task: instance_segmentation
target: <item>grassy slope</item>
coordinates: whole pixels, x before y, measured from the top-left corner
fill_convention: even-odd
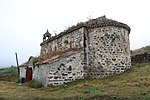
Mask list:
[[[14,98],[20,100],[28,100],[32,98],[32,100],[37,100],[48,99],[52,98],[53,99],[69,99],[67,100],[74,99],[95,99],[99,98],[104,99],[110,99],[114,100],[119,99],[125,99],[144,100],[149,100],[150,98],[150,63],[146,64],[141,64],[132,66],[132,68],[128,71],[124,73],[117,75],[112,76],[101,79],[91,79],[81,80],[69,83],[65,85],[56,87],[41,88],[37,89],[31,88],[26,85],[20,86],[16,83],[14,82],[0,81],[0,100],[3,98],[7,99],[11,99]]]
[[[17,75],[17,67],[9,67],[7,68],[1,68],[0,71],[0,81],[3,81],[1,80],[6,81],[12,81],[16,79],[16,77],[13,77]]]
[[[10,67],[8,68],[0,68],[0,76],[7,75],[5,74],[12,75],[16,75],[17,71],[17,67]]]

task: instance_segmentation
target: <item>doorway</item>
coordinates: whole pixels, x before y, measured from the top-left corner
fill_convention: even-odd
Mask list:
[[[32,80],[32,68],[31,68],[27,66],[26,73],[26,81],[28,81]]]

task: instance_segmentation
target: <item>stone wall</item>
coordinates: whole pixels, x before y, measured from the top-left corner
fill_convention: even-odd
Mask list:
[[[47,85],[47,75],[49,68],[48,70],[47,64],[41,64],[43,65],[38,65],[34,67],[33,74],[33,79],[34,79],[40,82],[46,87]]]
[[[53,36],[50,40],[52,41],[48,42],[50,41],[43,41],[47,43],[43,43],[41,47],[41,54],[50,53],[50,52],[59,51],[64,51],[71,48],[79,48],[83,47],[83,32],[84,28],[82,28],[84,27],[80,28],[76,30],[62,36],[58,38],[54,39],[53,40]]]
[[[22,66],[21,68],[20,66],[20,78],[26,78],[26,66]]]
[[[131,64],[130,54],[129,39],[129,31],[123,28],[121,28],[109,26],[110,27],[102,27],[96,28],[89,30],[88,37],[88,45],[87,49],[88,59],[88,69],[89,73],[88,74],[90,77],[97,78],[106,76],[111,75],[117,73],[123,72],[129,68],[130,68]]]
[[[53,85],[53,86],[60,85],[64,83],[65,83],[76,80],[77,79],[83,79],[84,77],[84,73],[85,75],[82,63],[84,57],[83,54],[83,49],[80,50],[76,51],[75,51],[68,55],[66,53],[66,56],[59,57],[51,61],[48,61],[47,63],[39,65],[36,65],[34,69],[33,76],[34,79],[40,81],[45,87]]]

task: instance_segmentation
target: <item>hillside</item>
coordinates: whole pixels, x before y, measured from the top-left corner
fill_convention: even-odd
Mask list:
[[[131,59],[132,63],[146,63],[150,62],[150,46],[147,46],[134,50],[131,51]]]
[[[13,67],[4,68],[0,68],[0,78],[1,82],[3,80],[7,81],[5,80],[9,81],[12,81],[14,79],[17,74],[17,67],[11,66]]]
[[[131,51],[131,56],[135,56],[136,55],[146,53],[144,52],[150,53],[150,45],[148,46],[147,46],[137,49]]]
[[[69,83],[61,86],[44,88],[45,87],[39,88],[33,88],[29,87],[28,83],[24,84],[23,86],[19,86],[17,82],[0,81],[0,100],[6,100],[4,99],[13,100],[11,99],[20,100],[40,100],[59,99],[70,100],[74,99],[81,100],[86,99],[91,100],[95,99],[96,100],[98,99],[103,100],[149,100],[150,98],[150,63],[147,63],[143,64],[133,65],[131,69],[124,73],[100,79],[89,79],[81,80]]]

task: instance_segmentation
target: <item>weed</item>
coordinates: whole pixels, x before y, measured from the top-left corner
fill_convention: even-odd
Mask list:
[[[39,88],[43,87],[42,83],[39,82],[34,80],[30,80],[32,81],[27,82],[27,86],[28,86],[32,88]]]
[[[64,43],[67,44],[69,43],[68,40],[65,40]]]
[[[114,95],[110,97],[111,100],[115,100],[120,98],[116,95]]]
[[[84,89],[83,92],[85,94],[95,94],[103,92],[103,90],[99,87],[88,87]]]
[[[150,100],[150,96],[149,95],[145,95],[143,99],[144,100]]]
[[[117,95],[113,95],[109,97],[109,100],[129,100],[129,98],[123,97]]]
[[[150,96],[146,91],[145,89],[141,89],[139,95],[142,97],[139,97],[143,99],[141,100],[150,100]]]

